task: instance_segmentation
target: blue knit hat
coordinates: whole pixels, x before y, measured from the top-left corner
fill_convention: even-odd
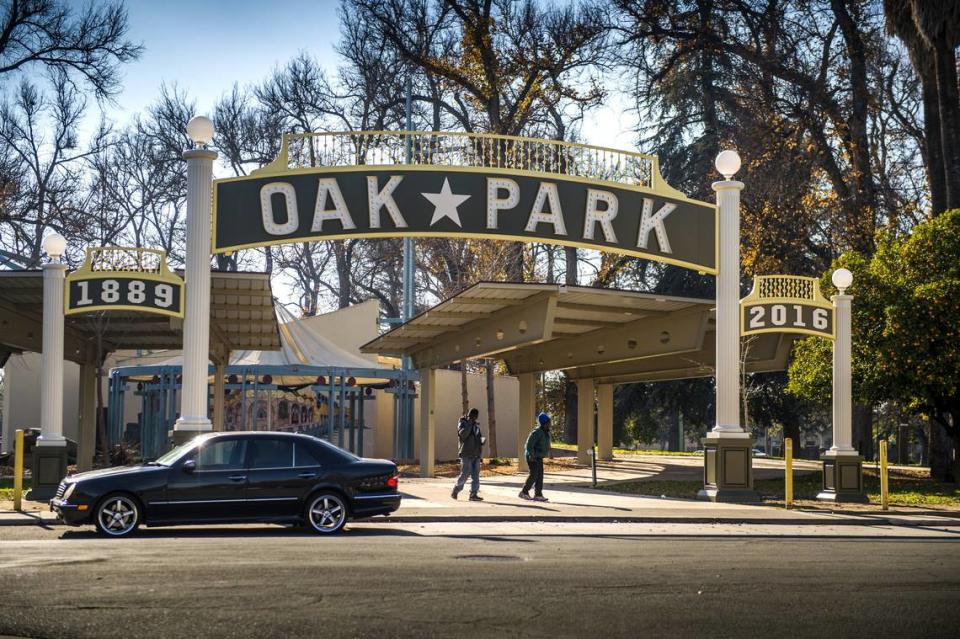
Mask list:
[[[542,426],[548,423],[552,420],[550,419],[549,415],[542,411],[537,417],[538,423]]]

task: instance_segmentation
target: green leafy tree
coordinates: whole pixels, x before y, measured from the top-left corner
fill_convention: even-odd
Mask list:
[[[853,391],[856,402],[872,403],[889,400],[898,402],[942,428],[954,451],[960,450],[960,398],[957,393],[960,376],[960,273],[960,210],[951,210],[916,227],[911,235],[905,238],[885,237],[879,242],[877,251],[870,261],[856,254],[846,254],[835,262],[834,267],[845,266],[854,272],[853,297]],[[822,401],[831,397],[831,345],[814,338],[799,342],[789,372],[789,390],[801,396]],[[954,481],[960,478],[960,464],[955,455],[951,464],[948,449],[931,456],[932,473],[944,479]]]

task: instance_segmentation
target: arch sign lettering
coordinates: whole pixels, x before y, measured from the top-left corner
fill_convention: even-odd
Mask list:
[[[465,133],[357,132],[285,135],[278,160],[248,176],[214,181],[212,251],[226,254],[240,249],[284,243],[351,238],[420,237],[479,238],[564,244],[632,255],[715,274],[718,265],[717,206],[692,200],[667,185],[660,175],[657,157],[565,142]]]
[[[184,314],[184,281],[169,270],[165,252],[161,250],[137,248],[111,247],[87,248],[84,266],[66,276],[65,295],[65,316],[100,311],[135,311],[182,318]]]
[[[799,333],[834,339],[835,335],[834,305],[821,293],[817,278],[783,275],[755,276],[753,288],[748,296],[741,300],[741,336],[777,332]]]

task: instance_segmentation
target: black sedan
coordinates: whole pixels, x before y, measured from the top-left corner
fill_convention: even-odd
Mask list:
[[[320,439],[302,435],[268,432],[203,434],[147,464],[85,472],[64,478],[49,506],[67,525],[95,525],[100,534],[118,538],[133,533],[140,524],[151,526],[190,524],[269,522],[302,524],[323,535],[339,532],[348,520],[390,513],[400,506],[397,466],[390,461],[359,458]]]

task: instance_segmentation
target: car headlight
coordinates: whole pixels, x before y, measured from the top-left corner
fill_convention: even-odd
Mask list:
[[[78,483],[71,483],[67,488],[62,497],[64,501],[68,500],[74,491]]]

